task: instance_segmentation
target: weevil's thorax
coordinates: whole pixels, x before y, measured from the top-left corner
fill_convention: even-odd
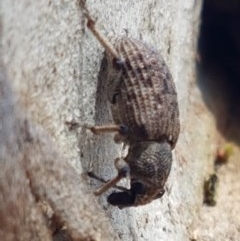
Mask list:
[[[161,197],[164,193],[164,187],[169,175],[171,168],[172,162],[172,158],[171,147],[169,143],[165,142],[160,143],[154,142],[140,142],[131,145],[126,160],[130,167],[131,183],[131,189],[135,194],[134,202],[134,206],[144,205],[156,199]]]
[[[138,142],[130,145],[129,152],[125,160],[128,164],[130,168],[131,186],[130,191],[119,192],[115,192],[109,195],[108,202],[120,208],[144,205],[151,202],[156,199],[162,197],[165,191],[165,184],[168,178],[171,168],[172,162],[172,158],[171,147],[169,143],[165,142],[160,143],[154,142]]]
[[[108,78],[107,76],[108,97],[111,104],[112,115],[115,123],[119,124],[123,124],[129,127],[129,134],[128,139],[131,141],[139,141],[150,140],[161,141],[165,139],[174,147],[178,138],[180,128],[179,121],[179,115],[176,90],[169,70],[163,59],[159,53],[150,47],[140,41],[130,39],[126,37],[120,37],[118,38],[112,38],[111,40],[120,58],[117,60],[107,53],[105,55],[107,66]]]
[[[150,193],[155,191],[149,189],[163,189],[163,188],[168,177],[171,169],[172,162],[172,158],[171,147],[169,143],[165,142],[159,143],[155,142],[151,142],[145,141],[147,142],[138,142],[130,145],[129,151],[127,156],[125,160],[128,164],[130,168],[130,173],[132,182],[141,183],[145,186]]]

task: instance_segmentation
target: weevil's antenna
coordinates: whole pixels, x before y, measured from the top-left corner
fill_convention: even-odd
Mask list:
[[[87,20],[87,26],[89,29],[98,40],[105,49],[114,59],[119,60],[120,60],[120,57],[116,50],[110,42],[96,27],[96,22],[90,13],[86,6],[86,1],[84,0],[80,0],[79,2],[79,6],[83,11],[83,13]]]

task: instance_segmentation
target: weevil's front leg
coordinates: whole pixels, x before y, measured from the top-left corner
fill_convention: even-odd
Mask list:
[[[93,178],[103,183],[107,183],[109,181],[107,180],[106,180],[100,177],[94,173],[93,172],[89,172],[87,173],[89,177]],[[130,190],[122,186],[114,185],[113,187],[122,191],[125,191],[126,192]]]
[[[102,194],[112,187],[116,186],[116,185],[121,179],[126,177],[130,175],[130,168],[128,164],[121,158],[116,158],[115,161],[115,166],[118,171],[118,175],[112,179],[110,180],[105,184],[94,192],[95,195],[98,196]]]
[[[106,124],[108,125],[94,126],[86,126],[86,128],[90,130],[92,133],[97,134],[107,133],[118,132],[120,131],[120,126],[115,124]]]
[[[94,192],[95,195],[98,196],[99,196],[108,190],[116,185],[123,177],[119,175],[117,175],[117,176],[109,181]]]

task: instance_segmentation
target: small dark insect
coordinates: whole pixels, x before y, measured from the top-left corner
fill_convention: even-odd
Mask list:
[[[216,204],[217,188],[218,188],[219,180],[218,176],[215,173],[210,175],[209,179],[204,182],[204,203],[208,205],[209,206],[215,206]]]
[[[107,67],[108,76],[106,83],[108,90],[108,97],[111,107],[114,123],[110,125],[96,126],[88,127],[92,132],[96,134],[108,132],[117,132],[114,139],[118,142],[123,142],[129,146],[129,152],[125,158],[116,158],[115,162],[115,166],[118,171],[118,175],[114,178],[106,183],[94,193],[100,195],[112,187],[123,178],[130,177],[131,183],[131,188],[120,192],[115,192],[109,195],[108,202],[120,208],[143,205],[161,197],[165,192],[164,187],[170,172],[172,163],[172,151],[176,144],[180,132],[179,113],[176,89],[168,67],[159,52],[140,41],[123,36],[113,38],[109,41],[103,36],[95,26],[95,22],[85,5],[81,5],[87,20],[87,26],[92,32],[105,49],[105,53],[103,61],[107,63]]]

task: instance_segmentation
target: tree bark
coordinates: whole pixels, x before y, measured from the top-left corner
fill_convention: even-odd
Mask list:
[[[112,136],[94,136],[83,128],[76,130],[70,131],[65,123],[74,119],[82,125],[112,123],[105,93],[105,85],[98,78],[103,49],[86,27],[83,15],[77,5],[77,1],[58,1],[2,0],[1,7],[2,30],[1,48],[2,56],[9,82],[12,85],[15,97],[22,109],[23,113],[27,113],[34,125],[40,125],[51,137],[57,149],[59,168],[63,168],[65,161],[75,168],[71,172],[85,173],[90,170],[107,179],[111,178],[116,172],[112,161],[122,153],[122,147],[113,143]],[[153,46],[160,51],[170,68],[177,88],[180,108],[181,132],[177,146],[174,152],[174,162],[167,185],[167,191],[162,198],[142,207],[120,210],[107,204],[105,195],[99,199],[100,203],[105,211],[117,236],[122,240],[188,240],[194,236],[194,231],[198,223],[198,215],[203,199],[202,192],[203,182],[207,169],[213,168],[209,159],[213,158],[214,143],[216,132],[213,119],[205,107],[195,81],[197,77],[195,63],[198,32],[201,7],[201,1],[159,1],[155,0],[125,1],[100,1],[88,0],[87,4],[90,10],[98,20],[97,24],[100,30],[107,34],[127,35],[141,40]],[[105,220],[95,203],[88,198],[85,201],[97,208],[94,218],[90,218],[94,209],[90,208],[90,215],[85,215],[83,205],[78,210],[80,217],[90,217],[87,224],[90,230],[94,229],[100,220]],[[116,239],[110,227],[102,227],[96,231],[90,231],[92,240],[112,240]],[[82,192],[71,199],[74,207],[78,205],[80,199],[84,201],[87,188],[81,187]],[[88,233],[89,230],[81,229],[81,218],[77,226],[71,227],[74,222],[71,218],[64,218],[71,223],[68,228]],[[79,181],[75,180],[72,184],[69,180],[66,192],[72,195]],[[44,191],[36,193],[51,202],[49,191]],[[89,190],[93,191],[99,183],[90,181]],[[31,183],[39,191],[42,184],[37,182]],[[45,137],[41,137],[44,143],[39,145],[47,149]],[[64,216],[65,212],[62,208],[56,210]],[[102,235],[96,236],[97,232],[102,228]],[[41,160],[45,166],[44,157],[39,154]],[[34,147],[28,154],[34,155]],[[22,170],[15,165],[14,169]],[[67,175],[62,182],[68,180]],[[77,174],[70,174],[75,178]],[[108,235],[104,236],[105,229]],[[50,191],[53,185],[49,185]]]
[[[1,127],[0,134],[0,153],[1,157],[0,164],[0,212],[1,220],[0,239],[5,241],[18,240],[53,240],[57,241],[72,240],[107,240],[109,236],[113,240],[117,240],[117,237],[110,226],[107,220],[93,196],[86,188],[86,180],[78,175],[74,169],[56,150],[55,146],[52,142],[47,134],[39,127],[33,125],[15,102],[11,91],[9,87],[9,81],[5,75],[4,67],[0,64],[0,91],[1,95],[0,112]],[[48,210],[53,211],[53,215],[48,214]],[[45,222],[42,213],[46,218]],[[45,225],[47,221],[50,225]]]

